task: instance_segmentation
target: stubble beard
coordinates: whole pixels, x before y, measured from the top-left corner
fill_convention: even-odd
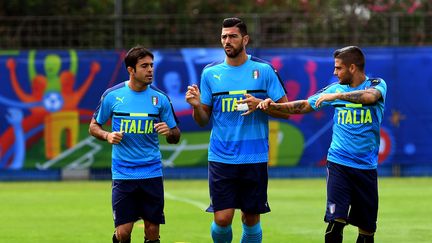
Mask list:
[[[339,79],[339,84],[344,85],[350,85],[352,82],[353,76],[351,75],[348,77],[344,77],[343,79]]]
[[[235,58],[243,51],[244,47],[242,45],[241,47],[237,49],[232,46],[231,45],[232,51],[233,52],[229,53],[224,49],[225,52],[227,56],[231,58]]]

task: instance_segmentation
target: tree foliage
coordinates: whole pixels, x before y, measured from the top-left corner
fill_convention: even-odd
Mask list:
[[[360,6],[372,12],[399,12],[412,14],[420,12],[427,12],[432,11],[432,5],[431,1],[419,0],[356,0],[352,1],[346,0],[241,0],[234,1],[230,0],[209,0],[205,1],[197,0],[162,0],[154,1],[132,0],[122,0],[122,14],[127,15],[170,14],[188,14],[192,15],[201,14],[238,14],[261,13],[301,13],[315,15],[319,14],[342,13],[350,6]],[[54,1],[38,0],[2,0],[0,3],[0,16],[58,16],[81,15],[110,15],[114,13],[114,9],[118,0],[58,0]]]

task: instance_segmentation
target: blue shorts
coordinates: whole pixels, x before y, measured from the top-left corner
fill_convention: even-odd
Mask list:
[[[245,213],[254,214],[261,214],[270,212],[270,210],[267,199],[268,176],[267,163],[241,164],[235,164],[237,165],[214,162],[209,162],[209,187],[211,203],[206,212],[213,212],[231,208],[240,209]]]
[[[345,166],[328,161],[327,164],[327,207],[324,220],[328,222],[338,218],[347,220],[345,221],[350,224],[370,232],[375,232],[378,212],[378,197],[377,174],[377,169],[368,170],[358,169]]]
[[[165,224],[165,219],[163,210],[164,208],[164,194],[163,181],[162,177],[154,177],[156,178],[133,180],[113,180],[112,185],[112,207],[115,227],[142,219],[149,221],[155,224]]]

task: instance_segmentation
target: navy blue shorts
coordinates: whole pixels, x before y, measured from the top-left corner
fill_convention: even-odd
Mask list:
[[[242,164],[236,165],[214,162],[209,162],[209,187],[211,203],[206,212],[213,212],[231,208],[241,209],[243,212],[251,214],[261,214],[269,212],[270,210],[267,199],[268,175],[267,163]]]
[[[157,224],[165,224],[165,219],[163,210],[164,208],[164,194],[163,181],[162,177],[156,177],[156,178],[133,180],[113,180],[112,185],[112,207],[115,227],[142,219]]]
[[[345,166],[328,161],[327,164],[327,207],[324,220],[328,222],[338,218],[347,220],[345,221],[350,224],[358,227],[369,232],[375,232],[378,212],[378,197],[377,174],[377,169],[368,170],[358,169]]]

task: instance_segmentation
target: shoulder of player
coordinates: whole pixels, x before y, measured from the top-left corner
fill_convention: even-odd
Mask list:
[[[251,56],[250,59],[250,61],[256,64],[261,65],[265,67],[269,67],[273,69],[274,69],[273,65],[269,62],[260,58],[259,58],[255,56]]]
[[[166,99],[169,100],[169,96],[166,93],[155,86],[153,85],[149,85],[148,87],[153,93],[154,91],[154,95],[156,95],[162,98],[162,99]]]
[[[224,61],[222,60],[218,60],[220,61],[216,61],[208,64],[203,68],[203,72],[216,68],[224,63]]]
[[[346,86],[345,88],[346,84],[345,86],[338,83],[338,82],[334,82],[330,84],[321,89],[316,92],[318,95],[318,93],[322,93],[326,91],[332,93],[332,92],[336,92],[337,90],[341,91],[345,90]]]
[[[370,86],[375,87],[373,86],[382,85],[387,86],[387,85],[384,79],[377,77],[370,78],[370,76],[367,80],[369,83],[370,81]]]
[[[251,55],[250,60],[252,62],[255,67],[259,67],[259,69],[263,70],[272,71],[277,73],[277,69],[275,68],[274,67],[271,63],[267,61]]]

